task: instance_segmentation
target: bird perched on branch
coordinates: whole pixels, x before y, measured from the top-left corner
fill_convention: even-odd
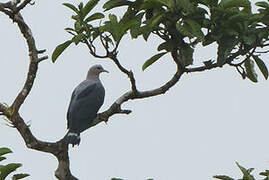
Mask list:
[[[100,73],[104,72],[108,72],[100,65],[93,65],[89,70],[86,79],[79,84],[73,91],[67,114],[67,128],[69,130],[67,134],[67,143],[73,145],[79,145],[80,141],[80,133],[89,128],[96,117],[98,111],[104,102],[105,90],[99,78]]]

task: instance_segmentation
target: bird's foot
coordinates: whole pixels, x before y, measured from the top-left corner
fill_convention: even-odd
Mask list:
[[[74,146],[75,145],[79,145],[80,143],[80,134],[79,133],[77,134],[78,133],[73,133],[69,132],[67,135],[67,142],[68,144],[72,144],[73,148]]]

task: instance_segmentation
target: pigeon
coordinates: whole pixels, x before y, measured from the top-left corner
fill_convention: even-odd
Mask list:
[[[94,65],[88,71],[86,79],[79,84],[74,90],[72,94],[67,114],[67,127],[68,131],[67,136],[67,144],[72,144],[72,146],[80,144],[80,133],[91,127],[93,121],[96,117],[98,111],[103,104],[105,95],[105,90],[99,78],[100,73],[105,72],[109,72],[100,65]]]

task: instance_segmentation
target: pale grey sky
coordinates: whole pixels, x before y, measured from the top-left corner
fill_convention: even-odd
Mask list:
[[[255,174],[265,169],[269,169],[268,120],[269,84],[259,72],[259,83],[255,84],[247,80],[242,80],[236,70],[228,66],[199,73],[184,74],[179,83],[172,88],[164,95],[156,97],[128,102],[123,107],[134,111],[129,115],[115,115],[109,120],[108,125],[102,123],[82,133],[82,141],[79,147],[70,148],[71,172],[81,180],[107,180],[113,177],[119,177],[129,180],[144,180],[151,177],[157,180],[208,179],[217,174],[225,174],[238,177],[240,173],[235,164],[236,160],[244,166],[256,168]],[[101,78],[106,90],[105,102],[101,110],[107,109],[113,101],[129,89],[129,81],[126,76],[119,72],[113,63],[108,60],[97,59],[90,56],[86,48],[81,45],[77,47],[72,45],[60,57],[54,65],[50,59],[41,63],[33,89],[20,110],[22,117],[31,124],[31,129],[35,136],[43,140],[56,141],[66,134],[66,113],[72,91],[77,84],[84,79],[89,67],[95,64],[102,64],[111,74],[103,74]],[[17,25],[12,23],[6,16],[1,13],[0,18],[1,23],[0,34],[1,39],[0,46],[1,51],[0,70],[1,83],[0,94],[0,101],[10,104],[22,87],[25,79],[28,67],[28,53],[25,41],[19,32]],[[64,2],[77,2],[73,1],[36,1],[34,6],[27,6],[22,13],[26,21],[32,29],[38,49],[46,49],[49,56],[57,45],[71,37],[63,30],[72,24],[70,19],[71,11],[60,4]],[[173,76],[175,69],[174,64],[168,55],[142,73],[141,68],[144,61],[156,52],[158,41],[151,37],[147,44],[141,39],[131,41],[126,37],[119,48],[119,58],[123,65],[133,70],[137,79],[137,85],[140,90],[152,89],[161,85]],[[57,166],[57,161],[52,155],[28,149],[15,129],[10,128],[4,125],[4,121],[0,120],[0,147],[6,146],[11,148],[15,153],[8,156],[8,162],[20,162],[24,165],[18,172],[30,173],[30,177],[24,179],[55,179],[54,172]],[[215,46],[209,48],[196,50],[196,63],[216,57]],[[264,54],[263,59],[268,63],[269,56]]]

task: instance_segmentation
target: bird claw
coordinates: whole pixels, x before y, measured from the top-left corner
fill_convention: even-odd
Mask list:
[[[78,133],[79,134],[75,133],[70,133],[70,131],[67,135],[67,144],[71,144],[73,148],[75,145],[79,145],[81,140],[80,138],[80,134]]]

